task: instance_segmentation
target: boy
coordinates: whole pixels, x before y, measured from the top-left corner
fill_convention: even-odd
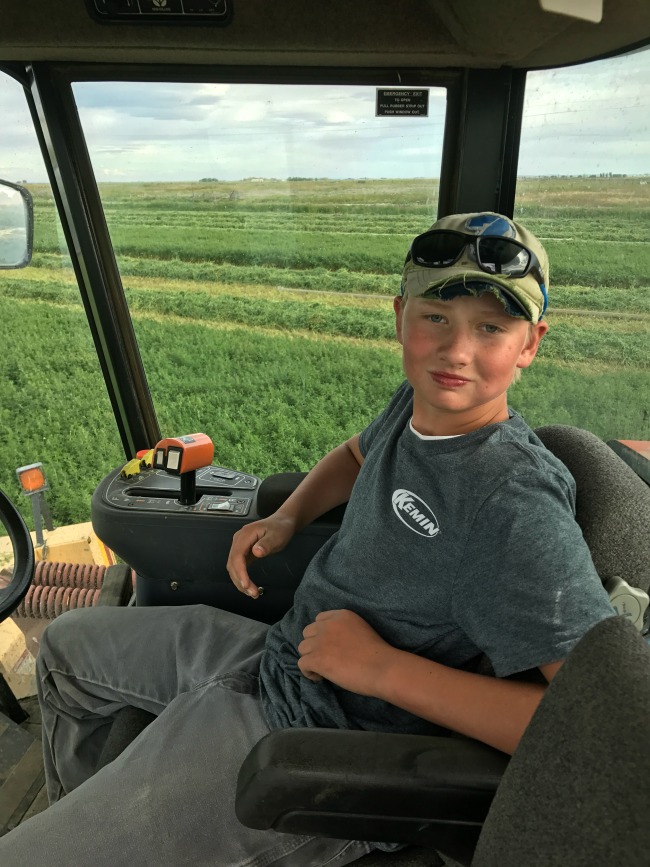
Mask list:
[[[349,864],[373,848],[372,844],[260,832],[238,826],[232,812],[237,769],[252,745],[271,728],[302,725],[422,732],[450,728],[512,753],[544,692],[542,685],[504,680],[506,675],[536,667],[550,681],[571,648],[592,625],[613,613],[573,516],[574,485],[570,475],[507,404],[506,392],[517,370],[529,366],[546,331],[547,258],[539,242],[520,226],[494,213],[445,217],[413,242],[403,272],[402,295],[393,302],[406,379],[383,412],[368,428],[325,456],[275,515],[242,528],[234,537],[227,567],[236,586],[254,598],[259,595],[247,572],[247,563],[282,549],[299,529],[333,506],[349,500],[342,528],[315,556],[283,621],[271,627],[204,607],[81,611],[59,617],[45,633],[39,665],[46,770],[52,807],[0,841],[2,865],[19,865],[40,856],[50,864],[201,864],[302,867]],[[109,766],[92,775],[113,714],[126,703],[152,711],[158,718]],[[480,659],[487,657],[497,678],[475,674]]]
[[[499,677],[538,667],[548,682],[574,643],[596,620],[613,614],[573,515],[574,485],[570,475],[507,404],[507,389],[517,371],[530,365],[548,325],[542,319],[547,305],[548,261],[541,244],[522,227],[495,213],[446,216],[413,242],[404,270],[401,295],[394,304],[406,378],[384,413],[364,431],[326,456],[274,516],[243,528],[234,538],[228,569],[238,588],[255,596],[244,561],[280,550],[297,530],[327,510],[351,497],[342,531],[319,552],[298,589],[291,611],[269,635],[260,675],[265,713],[273,726],[308,725],[417,732],[432,731],[426,720],[513,752],[543,693],[542,686],[470,675],[484,653]]]

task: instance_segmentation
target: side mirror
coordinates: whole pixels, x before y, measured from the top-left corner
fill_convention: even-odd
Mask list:
[[[26,188],[7,181],[0,180],[0,269],[16,269],[28,266],[32,258],[34,221],[32,197]]]

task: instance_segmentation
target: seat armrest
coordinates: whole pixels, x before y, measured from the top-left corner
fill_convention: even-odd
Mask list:
[[[461,828],[473,847],[510,757],[472,739],[322,729],[288,729],[273,732],[258,742],[241,766],[237,788],[236,811],[239,820],[248,827],[339,838],[437,845],[448,830]]]

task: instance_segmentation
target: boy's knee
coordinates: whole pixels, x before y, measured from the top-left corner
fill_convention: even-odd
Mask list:
[[[39,641],[39,659],[52,654],[58,655],[65,654],[66,647],[78,648],[83,647],[84,637],[87,631],[93,632],[93,617],[87,616],[92,614],[92,609],[80,609],[66,612],[60,615],[47,625]]]

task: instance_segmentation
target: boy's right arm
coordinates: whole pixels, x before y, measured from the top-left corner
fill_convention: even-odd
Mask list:
[[[247,565],[257,559],[282,550],[296,533],[324,513],[348,500],[363,461],[359,446],[359,437],[356,435],[329,452],[308,474],[297,488],[275,513],[266,518],[247,525],[234,534],[227,564],[227,568],[232,581],[239,590],[254,598],[259,597],[259,591],[248,575]]]

